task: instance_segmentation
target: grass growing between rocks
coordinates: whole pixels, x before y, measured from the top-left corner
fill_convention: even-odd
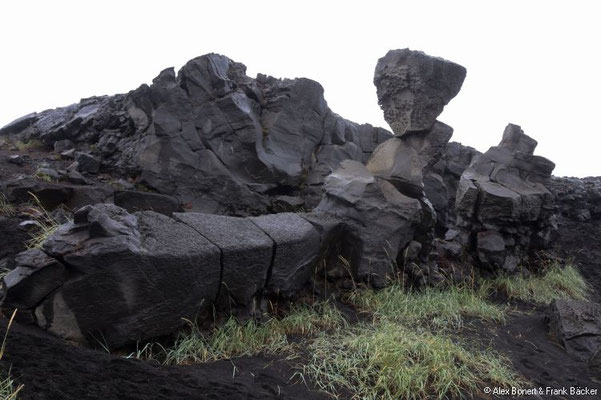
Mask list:
[[[473,317],[492,322],[504,322],[505,316],[504,308],[498,305],[490,303],[487,299],[491,289],[489,283],[483,283],[477,288],[466,285],[449,287],[444,289],[436,288],[427,288],[421,291],[405,290],[398,283],[378,291],[370,290],[353,291],[348,296],[348,301],[360,309],[367,311],[377,319],[396,322],[409,326],[416,325],[429,326],[437,329],[458,328],[462,326],[464,317]]]
[[[244,323],[240,323],[232,318],[209,334],[201,332],[196,325],[190,323],[190,329],[176,340],[174,346],[166,351],[166,364],[189,364],[263,353],[273,354],[292,350],[292,344],[288,339],[288,335],[310,336],[322,331],[334,331],[344,328],[347,324],[341,313],[329,301],[311,306],[303,305],[295,305],[286,316],[280,319],[272,318],[262,324],[253,320]]]
[[[17,212],[15,206],[10,203],[6,198],[4,194],[5,193],[0,193],[0,216],[13,217],[17,214]]]
[[[39,140],[35,139],[30,139],[32,140],[24,141],[17,141],[14,143],[14,147],[19,151],[26,151],[36,149],[40,149],[44,147],[43,143]]]
[[[499,277],[491,281],[492,286],[496,289],[505,294],[511,299],[515,299],[542,304],[547,304],[554,299],[564,299],[587,300],[590,288],[576,267],[572,265],[561,266],[559,263],[553,263],[540,275]]]
[[[30,208],[33,220],[37,228],[31,235],[31,239],[25,242],[27,249],[37,249],[41,248],[43,243],[60,227],[60,223],[46,210],[37,196],[30,192],[29,194],[34,198],[34,206]]]

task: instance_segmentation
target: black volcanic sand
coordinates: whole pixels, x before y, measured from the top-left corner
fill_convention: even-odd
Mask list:
[[[20,399],[213,399],[328,399],[327,395],[310,389],[296,378],[291,379],[295,371],[293,363],[281,357],[255,356],[188,366],[161,366],[157,363],[129,359],[82,347],[77,347],[36,328],[14,324],[8,336],[5,358],[0,363],[5,370],[12,365],[12,376],[25,385]],[[515,369],[531,382],[534,387],[584,387],[601,389],[601,385],[588,377],[587,363],[569,355],[549,337],[545,317],[545,308],[521,304],[510,315],[505,325],[485,324],[477,320],[471,321],[460,334],[470,341],[481,343],[483,349],[490,347],[509,357]],[[600,396],[546,396],[528,398],[559,399],[594,399]],[[6,319],[0,322],[0,333],[5,333]],[[488,399],[483,393],[475,398]]]
[[[557,389],[575,387],[597,389],[601,394],[601,383],[593,381],[589,375],[586,362],[566,353],[564,349],[549,336],[546,318],[546,307],[529,307],[522,303],[515,312],[510,313],[505,325],[484,324],[479,321],[472,321],[462,334],[468,338],[482,343],[483,349],[492,348],[501,354],[509,358],[514,368],[518,372],[531,383],[525,386],[529,388],[549,387]],[[562,399],[600,399],[601,395],[593,396],[561,396],[543,395],[539,397],[527,396],[525,398]]]
[[[0,363],[5,371],[12,364],[12,377],[26,385],[18,398],[23,400],[34,399],[96,399],[101,400],[200,399],[328,399],[326,395],[310,390],[296,379],[289,380],[294,373],[293,365],[284,359],[275,357],[244,357],[229,361],[221,361],[189,366],[160,366],[156,363],[127,359],[82,347],[77,347],[35,328],[14,324],[9,332],[4,359]],[[7,320],[3,319],[0,331],[4,334]]]

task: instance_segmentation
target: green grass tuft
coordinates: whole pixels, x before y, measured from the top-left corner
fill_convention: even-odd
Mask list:
[[[441,399],[449,397],[460,397],[474,393],[485,386],[511,387],[519,385],[521,381],[518,375],[513,372],[507,359],[490,350],[483,352],[474,352],[448,338],[412,328],[406,328],[396,323],[386,321],[370,326],[364,325],[332,336],[322,335],[315,339],[309,347],[311,358],[302,373],[314,379],[319,388],[335,396],[341,388],[350,391],[355,399]]]
[[[306,336],[315,334],[319,332],[335,330],[346,326],[346,322],[340,312],[332,305],[326,302],[311,306],[301,305],[295,305],[286,316],[281,319],[272,318],[264,323],[260,323],[253,320],[241,324],[233,318],[210,333],[202,333],[195,324],[190,323],[190,330],[179,337],[172,348],[166,351],[166,364],[189,364],[263,353],[275,353],[292,349],[291,344],[288,340],[287,335],[299,335]]]
[[[564,299],[587,300],[589,295],[590,288],[576,267],[572,265],[561,266],[560,264],[554,263],[540,275],[533,275],[528,277],[520,276],[507,276],[499,277],[491,281],[493,287],[504,293],[511,299],[517,299],[528,302],[532,302],[542,304],[547,304],[554,299]]]
[[[407,325],[421,325],[434,327],[438,329],[462,327],[464,317],[474,317],[488,321],[503,322],[505,311],[503,307],[486,301],[491,287],[487,284],[483,284],[476,288],[465,286],[453,286],[444,289],[436,288],[427,288],[421,291],[406,290],[396,284],[380,290],[364,290],[354,291],[348,296],[348,300],[357,307],[370,313],[377,319],[397,322]]]

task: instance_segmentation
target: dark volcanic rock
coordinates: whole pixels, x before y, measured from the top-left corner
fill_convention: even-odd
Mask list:
[[[68,186],[60,184],[41,181],[29,178],[19,179],[6,182],[3,186],[3,190],[6,194],[9,201],[13,203],[27,203],[32,202],[37,198],[44,207],[48,209],[53,209],[61,204],[67,203],[73,194],[73,189]]]
[[[3,302],[21,310],[30,310],[34,308],[39,304],[53,291],[62,285],[67,278],[67,273],[63,264],[57,260],[50,257],[42,251],[35,249],[21,253],[16,259],[16,268],[11,271],[4,279],[4,298]]]
[[[220,276],[219,249],[190,227],[157,213],[147,212],[132,215],[112,204],[81,208],[76,214],[73,222],[62,226],[44,245],[44,250],[54,257],[60,259],[67,269],[69,277],[63,285],[34,309],[38,325],[59,336],[79,341],[92,337],[102,337],[111,347],[170,333],[184,322],[181,318],[191,318],[198,313],[201,307],[210,304],[217,294]]]
[[[315,210],[346,220],[350,231],[348,240],[354,243],[354,251],[349,257],[354,271],[360,279],[378,286],[383,286],[388,276],[394,276],[393,266],[399,250],[405,247],[413,238],[416,226],[422,217],[422,208],[419,201],[402,194],[388,181],[373,176],[364,165],[354,161],[347,160],[332,174],[327,178],[325,188],[325,197]]]
[[[220,249],[222,270],[221,287],[225,301],[231,299],[236,305],[249,305],[253,299],[264,287],[267,279],[268,272],[271,266],[273,253],[273,242],[270,237],[248,219],[242,218],[195,213],[179,213],[174,215],[175,219],[191,227]]]
[[[175,197],[148,192],[136,191],[124,191],[118,190],[114,192],[114,204],[125,209],[130,213],[140,211],[154,211],[161,214],[169,216],[176,212],[181,211],[181,206],[179,202]]]
[[[190,210],[221,214],[246,215],[264,213],[272,206],[271,199],[283,195],[303,198],[305,208],[313,208],[319,201],[324,178],[345,159],[365,160],[378,144],[392,136],[388,131],[368,125],[359,125],[341,118],[329,109],[323,95],[323,88],[317,83],[307,79],[281,80],[260,75],[255,80],[247,76],[243,65],[218,54],[210,54],[190,60],[177,74],[172,68],[161,72],[151,85],[144,85],[124,95],[90,98],[73,105],[32,115],[0,130],[0,135],[13,135],[17,137],[38,138],[48,145],[60,148],[70,140],[81,153],[75,153],[79,170],[94,173],[101,169],[124,178],[132,178],[156,192],[177,197],[180,203],[189,205]]]
[[[588,359],[601,347],[601,304],[574,300],[556,300],[551,303],[549,313],[549,327],[551,333],[567,351],[584,359]]]
[[[431,130],[419,133],[407,134],[400,138],[391,138],[377,147],[367,164],[368,170],[374,175],[389,181],[402,192],[413,197],[423,196],[423,172],[425,168],[435,163],[440,157],[453,132],[452,128],[442,123],[437,121]]]
[[[252,222],[269,236],[273,241],[274,248],[272,264],[268,274],[265,288],[267,294],[275,294],[290,297],[303,288],[310,278],[313,271],[313,267],[319,255],[320,243],[320,235],[313,225],[304,219],[299,214],[289,213],[283,213],[249,218]]]
[[[22,251],[25,250],[25,243],[31,238],[28,232],[20,226],[22,219],[16,217],[0,216],[0,260],[7,259],[11,260],[13,256]]]
[[[462,66],[443,59],[429,56],[422,52],[403,49],[389,51],[384,57],[378,60],[375,73],[374,80],[377,90],[379,104],[384,111],[384,116],[396,136],[402,136],[409,132],[430,130],[446,104],[459,92],[466,75],[466,69]]]
[[[458,225],[465,233],[461,238],[463,246],[470,247],[475,241],[480,266],[494,270],[502,269],[510,273],[531,253],[537,250],[546,248],[550,245],[557,228],[553,216],[553,196],[545,185],[549,182],[554,165],[550,160],[532,154],[537,142],[525,135],[518,126],[510,124],[505,131],[500,146],[492,147],[473,162],[463,173],[459,182],[455,202],[455,209]]]

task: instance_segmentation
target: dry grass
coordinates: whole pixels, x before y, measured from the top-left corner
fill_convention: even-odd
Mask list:
[[[31,234],[31,238],[26,243],[26,247],[29,249],[41,248],[44,242],[60,227],[60,223],[46,210],[36,195],[30,192],[30,194],[34,200],[34,205],[32,208],[33,213],[32,217],[37,229]]]
[[[17,214],[17,212],[15,206],[9,202],[4,193],[0,193],[0,216],[13,217]]]

